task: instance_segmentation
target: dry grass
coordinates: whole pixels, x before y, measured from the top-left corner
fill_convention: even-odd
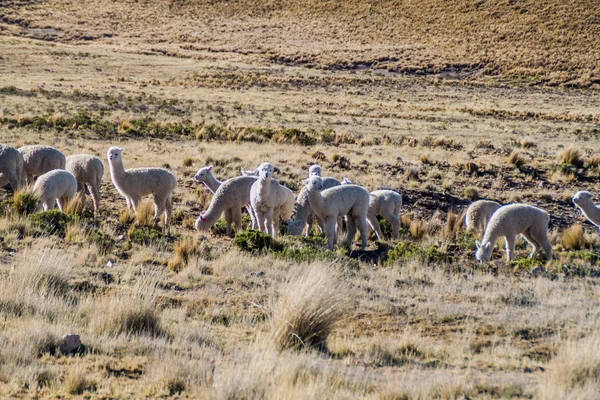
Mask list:
[[[520,168],[529,162],[528,161],[528,160],[523,153],[517,150],[514,150],[510,155],[507,160],[509,164],[515,166],[516,168]]]
[[[335,266],[313,265],[289,280],[282,288],[277,302],[272,313],[273,339],[279,350],[292,349],[306,349],[315,348],[326,349],[327,339],[333,328],[350,315],[350,297],[346,286],[340,274],[334,270]]]
[[[580,250],[584,248],[586,243],[584,235],[583,228],[581,224],[574,224],[568,228],[563,231],[562,236],[562,244],[565,249],[570,250]]]
[[[559,153],[558,158],[559,163],[564,164],[572,165],[576,167],[583,167],[585,163],[585,158],[581,151],[574,147],[570,147]]]

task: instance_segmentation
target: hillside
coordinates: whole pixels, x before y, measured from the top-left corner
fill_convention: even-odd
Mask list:
[[[416,75],[431,74],[474,81],[483,79],[489,83],[517,83],[531,85],[561,85],[596,88],[600,83],[600,11],[593,0],[545,1],[517,0],[443,1],[371,1],[349,0],[342,1],[292,0],[255,2],[250,0],[215,1],[121,1],[99,0],[91,8],[86,0],[52,0],[48,1],[12,1],[2,12],[2,33],[26,35],[82,44],[96,43],[117,46],[126,51],[136,50],[183,57],[219,57],[231,53],[240,58],[250,58],[259,62],[279,63],[329,69],[358,69],[371,68]]]

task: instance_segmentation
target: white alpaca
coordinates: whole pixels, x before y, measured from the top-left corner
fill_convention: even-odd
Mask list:
[[[600,209],[593,202],[594,197],[590,192],[586,191],[578,191],[573,198],[573,203],[581,210],[583,214],[589,221],[595,225],[600,227]]]
[[[315,215],[309,203],[308,194],[308,190],[305,185],[299,192],[295,205],[296,211],[294,220],[288,221],[288,226],[287,233],[291,235],[300,235],[306,225],[306,231],[305,236],[308,236],[311,231],[314,224],[315,217],[322,232],[325,232],[325,222]],[[324,190],[340,185],[339,181],[333,178],[325,177],[322,180]],[[342,220],[341,217],[338,221],[338,227],[341,227]]]
[[[75,177],[77,182],[77,191],[83,194],[85,193],[85,186],[87,186],[92,197],[94,213],[98,211],[100,200],[100,188],[102,179],[104,172],[104,167],[100,159],[91,155],[80,154],[67,157],[65,169]]]
[[[547,260],[550,260],[552,256],[552,246],[548,238],[548,234],[549,214],[545,211],[529,205],[521,204],[511,204],[499,208],[492,216],[486,228],[484,236],[481,243],[476,242],[477,248],[476,256],[477,260],[484,262],[490,260],[493,248],[497,240],[501,237],[505,237],[505,247],[507,260],[510,261],[514,256],[515,242],[517,234],[521,234],[525,239],[533,248],[529,258],[532,258],[539,249],[543,249]]]
[[[66,162],[66,158],[63,153],[53,147],[41,145],[27,145],[21,147],[18,149],[21,153],[24,161],[22,183],[27,184],[33,182],[34,177],[43,175],[45,173],[55,169],[65,169]]]
[[[224,182],[218,180],[213,174],[212,171],[213,165],[199,168],[194,178],[197,182],[202,183],[214,194]],[[240,181],[239,185],[248,184],[248,189],[237,189],[242,190],[245,194],[247,191],[247,202],[246,208],[251,219],[251,228],[256,230],[257,226],[255,219],[254,214],[250,205],[250,189],[256,178],[254,178],[254,181],[248,180]],[[237,204],[232,208],[226,209],[224,211],[227,224],[226,232],[229,236],[231,232],[234,211],[233,208],[237,208]],[[241,231],[241,223],[237,228]],[[251,175],[243,175],[244,176],[254,177]],[[241,172],[244,172],[243,168]]]
[[[13,191],[17,191],[20,187],[23,173],[24,163],[22,154],[16,149],[8,145],[0,144],[0,186],[4,186],[9,182]]]
[[[55,169],[38,177],[33,188],[33,193],[38,197],[39,201],[35,212],[41,211],[42,207],[45,211],[54,209],[56,203],[60,211],[64,211],[66,205],[75,195],[77,191],[77,182],[74,176],[70,173],[64,170]]]
[[[257,223],[260,231],[267,233],[273,237],[277,236],[280,215],[285,220],[290,218],[293,211],[295,198],[291,190],[281,185],[276,180],[272,180],[274,169],[272,164],[267,162],[261,164],[258,169],[259,178],[252,186],[250,194],[250,199]]]
[[[503,205],[494,201],[486,200],[479,200],[474,202],[469,206],[465,217],[466,231],[474,233],[484,233],[488,222],[495,211]]]
[[[315,164],[314,164],[309,167],[309,174],[308,176],[309,178],[313,176],[321,176],[321,168],[319,165]]]
[[[154,210],[154,222],[156,223],[161,214],[164,212],[164,218],[165,226],[167,226],[173,208],[172,203],[172,194],[177,185],[177,179],[172,173],[165,169],[161,168],[146,168],[124,169],[122,157],[123,148],[115,147],[110,147],[107,154],[112,181],[117,190],[126,200],[128,208],[137,213],[137,206],[142,197],[149,195],[153,195]]]
[[[370,193],[370,200],[367,218],[368,223],[375,232],[378,239],[383,240],[384,238],[376,216],[380,216],[389,221],[392,227],[392,238],[396,239],[399,233],[400,221],[399,215],[402,207],[402,197],[398,192],[391,190],[378,190]]]
[[[347,216],[347,224],[348,230],[344,245],[350,247],[356,233],[357,226],[361,235],[361,249],[364,250],[367,244],[368,224],[366,219],[369,205],[369,194],[366,189],[356,185],[342,185],[321,191],[323,188],[322,179],[317,176],[313,176],[309,180],[305,180],[309,195],[309,203],[314,213],[322,219],[325,223],[326,236],[328,240],[328,248],[332,249],[337,240],[336,224],[339,216]]]

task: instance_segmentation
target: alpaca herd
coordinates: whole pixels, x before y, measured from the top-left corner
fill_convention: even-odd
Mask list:
[[[194,226],[198,231],[208,231],[224,214],[227,235],[242,228],[242,209],[246,208],[251,220],[251,227],[274,237],[278,236],[280,219],[287,223],[287,233],[291,235],[310,234],[315,220],[327,239],[327,248],[332,250],[338,239],[345,218],[346,234],[342,244],[350,248],[357,231],[360,232],[362,250],[366,249],[369,226],[380,241],[384,239],[377,217],[386,219],[392,227],[391,238],[398,238],[400,223],[399,215],[402,205],[401,195],[393,190],[378,190],[371,192],[345,178],[341,182],[333,177],[321,177],[322,169],[317,165],[311,165],[297,198],[290,189],[279,183],[274,177],[276,170],[272,163],[264,162],[252,171],[241,170],[242,175],[221,182],[212,174],[212,166],[200,168],[194,176],[195,181],[203,184],[214,194],[210,205],[196,220]],[[94,212],[98,211],[100,203],[100,187],[104,171],[103,162],[95,156],[84,154],[72,155],[68,157],[53,147],[40,145],[28,145],[17,149],[0,143],[0,186],[10,185],[14,192],[23,186],[33,184],[33,192],[38,198],[36,211],[53,209],[56,205],[62,211],[78,192],[84,193],[86,186],[91,196]],[[479,200],[469,206],[465,219],[467,231],[483,236],[480,244],[477,240],[476,260],[487,262],[498,239],[504,238],[507,261],[513,260],[516,236],[521,235],[532,247],[531,258],[541,249],[548,260],[552,258],[552,247],[548,237],[549,214],[543,210],[526,204],[503,205],[491,200]],[[124,169],[122,147],[110,147],[107,152],[107,159],[114,188],[126,199],[127,207],[135,212],[142,197],[152,195],[154,206],[154,224],[164,213],[164,223],[167,227],[173,208],[172,197],[178,181],[175,175],[163,168],[144,168]],[[600,209],[593,204],[593,195],[586,191],[578,191],[572,201],[593,224],[600,227]]]

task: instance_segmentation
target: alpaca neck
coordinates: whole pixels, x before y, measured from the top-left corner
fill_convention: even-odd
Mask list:
[[[308,198],[308,193],[306,189],[303,189],[299,195],[298,201],[296,204],[296,210],[295,221],[298,222],[300,227],[302,228],[306,225],[308,218],[309,210],[311,209]]]
[[[600,226],[600,208],[596,207],[591,201],[589,203],[585,203],[580,207],[585,217],[591,222],[597,226]]]
[[[309,190],[309,202],[310,206],[315,214],[322,218],[326,217],[324,214],[325,209],[324,205],[324,201],[320,191],[318,190]]]
[[[213,193],[215,193],[220,186],[221,186],[222,182],[216,179],[212,173],[209,173],[206,177],[206,178],[203,182],[209,190]]]
[[[495,230],[490,229],[486,229],[486,230],[482,239],[481,243],[482,245],[488,242],[489,242],[494,246],[499,238],[499,236],[496,232]]]
[[[125,177],[125,172],[122,160],[121,159],[118,159],[114,160],[109,160],[109,166],[111,177],[114,183],[115,182],[123,182],[123,181]]]

